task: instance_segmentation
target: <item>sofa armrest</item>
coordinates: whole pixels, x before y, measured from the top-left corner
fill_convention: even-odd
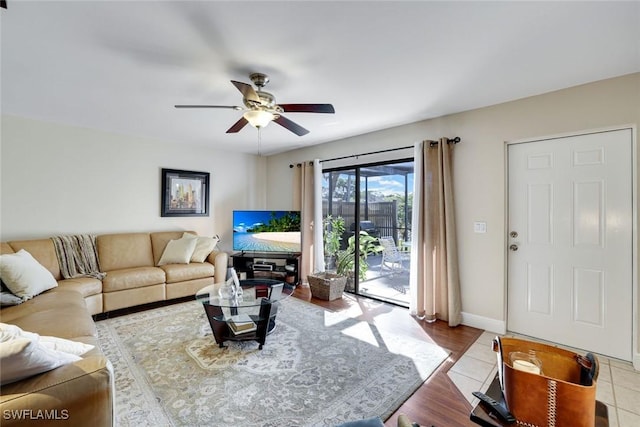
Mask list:
[[[114,376],[112,364],[103,355],[87,356],[81,360],[23,380],[3,386],[0,398],[0,416],[2,426],[30,425],[31,422],[43,425],[86,426],[114,426]]]
[[[207,259],[208,262],[214,265],[214,283],[223,283],[226,279],[228,264],[228,255],[226,252],[214,250],[209,255]]]

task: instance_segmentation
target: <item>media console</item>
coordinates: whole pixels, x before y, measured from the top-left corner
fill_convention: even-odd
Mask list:
[[[301,253],[296,253],[255,252],[236,252],[231,255],[232,259],[232,266],[240,276],[246,275],[246,279],[259,278],[265,278],[281,280],[294,286],[300,284],[299,267]]]

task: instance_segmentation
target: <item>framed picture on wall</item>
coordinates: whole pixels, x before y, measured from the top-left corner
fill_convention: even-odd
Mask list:
[[[209,178],[210,174],[207,172],[198,172],[163,168],[161,185],[162,189],[161,202],[161,217],[189,216],[209,216]]]

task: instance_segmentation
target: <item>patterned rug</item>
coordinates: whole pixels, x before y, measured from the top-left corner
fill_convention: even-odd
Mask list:
[[[97,322],[101,346],[115,368],[117,424],[121,426],[262,426],[267,427],[300,426],[334,426],[344,421],[376,416],[386,419],[415,391],[448,356],[448,352],[435,345],[410,338],[399,338],[366,323],[294,298],[283,300],[277,316],[277,326],[260,351],[256,342],[227,342],[222,350],[215,342],[201,304],[195,301],[183,303]]]

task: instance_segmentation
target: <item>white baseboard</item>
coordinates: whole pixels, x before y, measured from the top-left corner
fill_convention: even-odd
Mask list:
[[[633,366],[636,371],[640,371],[640,353],[635,353],[637,354],[634,354],[632,362]]]
[[[462,324],[480,329],[483,329],[489,332],[495,333],[503,336],[506,332],[506,322],[469,313],[462,312]]]

